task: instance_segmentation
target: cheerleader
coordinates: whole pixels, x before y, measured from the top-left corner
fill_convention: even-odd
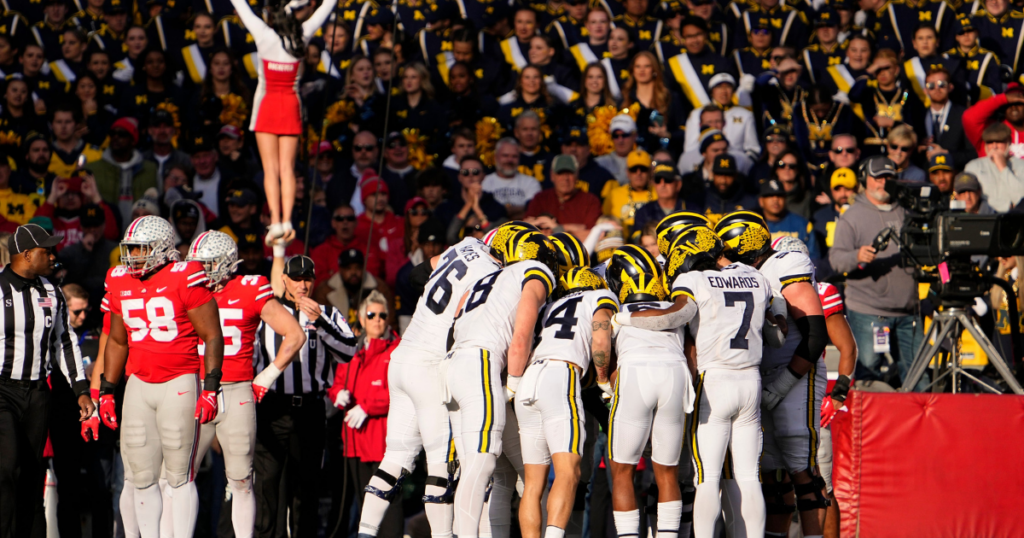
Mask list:
[[[267,245],[283,240],[285,244],[294,239],[295,233],[290,224],[296,194],[294,168],[302,122],[301,105],[297,91],[307,43],[324,23],[338,0],[325,0],[311,16],[310,0],[292,0],[270,14],[271,26],[266,23],[252,11],[245,0],[231,0],[242,22],[254,38],[261,62],[259,79],[254,100],[250,129],[255,132],[264,172],[264,185],[271,215],[271,223],[266,238]]]

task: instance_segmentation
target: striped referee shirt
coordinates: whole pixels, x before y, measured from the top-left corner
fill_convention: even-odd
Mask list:
[[[331,386],[334,375],[332,365],[334,361],[348,362],[356,352],[356,338],[344,317],[335,307],[320,306],[321,314],[315,322],[310,321],[304,312],[296,308],[294,302],[280,297],[280,302],[295,318],[306,334],[307,342],[294,359],[284,370],[270,390],[286,395],[319,394]],[[277,351],[282,343],[282,336],[278,335],[265,323],[261,323],[257,331],[254,365],[256,373],[260,372],[275,360]]]
[[[77,343],[78,339],[70,325],[69,313],[63,293],[45,278],[30,280],[19,276],[9,266],[0,273],[0,347],[3,351],[3,361],[0,367],[0,379],[29,382],[46,379],[55,362],[77,394],[88,394],[89,385],[85,377],[81,354]]]

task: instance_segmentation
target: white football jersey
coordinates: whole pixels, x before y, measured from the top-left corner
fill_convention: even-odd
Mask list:
[[[502,369],[505,368],[507,352],[512,339],[517,308],[522,296],[522,289],[529,280],[538,280],[544,284],[548,296],[553,291],[555,282],[552,272],[544,264],[531,260],[525,260],[513,264],[485,276],[476,282],[470,290],[461,315],[456,321],[454,329],[454,343],[452,350],[468,348],[481,348],[490,351],[493,358],[498,360]]]
[[[585,373],[591,360],[592,323],[594,314],[601,309],[608,309],[613,315],[618,312],[618,302],[613,294],[607,289],[576,291],[554,302],[548,304],[542,312],[538,328],[538,335],[534,343],[534,350],[529,362],[546,359],[555,359],[578,365]]]
[[[619,365],[629,362],[652,361],[685,361],[684,350],[684,336],[685,326],[676,329],[664,331],[652,331],[629,326],[622,326],[616,338],[615,345]],[[662,301],[652,302],[629,303],[622,305],[621,310],[625,312],[636,312],[649,309],[665,309],[670,307],[672,303]]]
[[[672,296],[685,295],[695,302],[699,313],[689,324],[689,334],[694,337],[697,357],[697,371],[702,372],[708,369],[740,370],[759,366],[762,359],[762,328],[766,311],[771,305],[772,291],[766,278],[754,268],[740,264],[733,264],[719,270],[698,271],[681,274],[673,281]],[[701,326],[702,319],[707,321]]]
[[[469,288],[483,277],[500,269],[500,265],[490,256],[488,246],[474,238],[467,238],[443,252],[437,266],[425,286],[424,291],[418,302],[410,324],[407,328],[399,345],[393,354],[393,362],[410,361],[440,362],[446,354],[447,335],[451,327],[460,299]]]
[[[789,285],[801,282],[809,282],[816,290],[816,283],[814,279],[814,267],[808,256],[799,252],[776,252],[764,262],[760,268],[760,272],[766,277],[774,292],[781,295],[783,290]],[[789,329],[786,341],[782,347],[778,349],[768,347],[764,349],[761,368],[766,371],[788,364],[791,360],[802,338],[792,318],[788,313],[786,319]]]

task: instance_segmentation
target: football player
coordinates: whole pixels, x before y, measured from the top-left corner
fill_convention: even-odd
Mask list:
[[[532,344],[534,327],[540,310],[553,290],[558,270],[553,245],[542,233],[524,229],[509,238],[503,247],[493,248],[507,266],[480,279],[460,299],[458,316],[451,333],[451,351],[443,363],[448,392],[443,399],[448,404],[453,432],[462,469],[460,483],[455,499],[455,526],[461,538],[477,538],[487,485],[502,449],[502,435],[505,424],[505,405],[512,397],[524,372]],[[508,387],[503,390],[500,379],[508,361]]]
[[[539,538],[541,534],[541,501],[547,482],[549,466],[553,463],[555,476],[547,501],[547,526],[543,536],[550,538],[563,538],[573,507],[580,470],[585,437],[580,378],[593,359],[599,383],[607,385],[611,352],[610,318],[618,309],[618,304],[603,280],[587,267],[571,267],[559,280],[559,299],[546,307],[542,316],[534,351],[515,397],[515,413],[518,421],[525,472],[524,489],[519,511],[520,526],[524,538]]]
[[[673,329],[653,331],[627,326],[629,315],[618,332],[615,343],[618,362],[608,433],[608,458],[611,462],[613,518],[619,536],[637,535],[639,531],[639,512],[634,494],[633,478],[636,466],[650,437],[654,477],[658,487],[657,526],[659,536],[679,535],[682,510],[681,494],[677,478],[677,470],[684,429],[684,415],[692,410],[694,397],[691,375],[686,365],[682,323]],[[664,287],[661,266],[645,249],[635,245],[626,245],[614,251],[606,272],[609,288],[621,302],[623,311],[616,315],[670,307]]]
[[[128,227],[120,246],[122,265],[110,269],[106,281],[110,311],[110,332],[105,349],[101,395],[112,394],[123,373],[129,375],[124,398],[121,444],[126,476],[131,473],[132,505],[121,509],[134,510],[142,536],[156,536],[159,531],[162,507],[160,488],[156,486],[163,464],[175,501],[172,513],[174,536],[181,538],[192,535],[198,511],[198,496],[193,482],[195,441],[199,425],[212,421],[217,415],[224,345],[217,304],[206,285],[207,278],[201,263],[177,261],[178,253],[174,247],[174,228],[165,220],[154,215],[135,219]],[[200,386],[199,375],[201,365],[205,367],[205,381]],[[201,339],[206,344],[202,359],[197,350]]]
[[[819,513],[827,505],[821,492],[824,484],[817,471],[817,454],[820,424],[820,407],[827,383],[827,371],[822,357],[828,337],[822,306],[815,286],[813,265],[807,256],[799,252],[775,252],[771,247],[771,238],[765,220],[756,213],[740,211],[723,216],[714,229],[726,245],[726,256],[731,260],[758,268],[768,279],[773,291],[786,299],[788,313],[786,323],[797,330],[790,330],[781,349],[765,348],[761,364],[764,443],[763,474],[765,481],[764,488],[768,516],[765,533],[781,535],[787,532],[793,507],[784,503],[783,497],[791,487],[795,490],[804,536],[822,535]],[[794,486],[790,486],[781,478],[787,471]]]

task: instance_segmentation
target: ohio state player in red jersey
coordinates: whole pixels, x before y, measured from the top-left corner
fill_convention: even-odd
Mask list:
[[[162,510],[161,491],[156,485],[163,464],[175,500],[172,513],[174,537],[192,537],[198,509],[198,496],[192,480],[194,476],[193,459],[200,424],[213,420],[217,414],[224,344],[216,301],[206,285],[207,278],[202,265],[196,262],[177,262],[173,229],[167,221],[155,216],[138,218],[130,224],[121,243],[121,265],[110,270],[106,281],[110,311],[110,332],[106,343],[101,393],[111,393],[125,370],[129,376],[124,397],[121,437],[122,454],[131,472],[134,511],[142,538],[158,537]],[[205,381],[200,395],[199,374],[201,362],[197,350],[201,339],[205,344]]]
[[[193,465],[198,466],[216,435],[223,450],[227,480],[232,493],[232,520],[235,536],[241,538],[251,537],[254,531],[256,502],[252,487],[252,473],[256,430],[255,401],[259,402],[272,384],[306,342],[305,334],[295,318],[274,298],[270,282],[266,277],[233,275],[239,262],[237,246],[228,235],[217,231],[208,231],[199,235],[190,247],[186,260],[202,263],[207,275],[207,285],[213,292],[218,306],[225,343],[222,384],[222,410],[213,421],[202,425]],[[254,344],[258,326],[262,320],[278,335],[283,338],[273,362],[253,379]]]

